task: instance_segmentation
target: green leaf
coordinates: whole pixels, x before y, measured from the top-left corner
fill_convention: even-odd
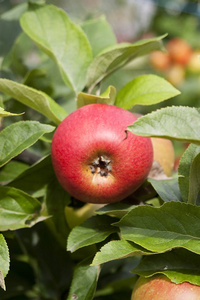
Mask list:
[[[6,79],[0,79],[0,91],[5,92],[3,93],[7,94],[20,102],[28,106],[42,114],[51,120],[56,124],[59,124],[67,115],[66,111],[51,98],[46,94],[45,93],[16,82]]]
[[[10,298],[14,297],[23,300],[23,295],[27,292],[23,290],[26,286],[26,279],[29,279],[28,291],[32,290],[35,282],[39,290],[39,296],[36,291],[36,299],[46,298],[50,300],[61,299],[61,295],[69,288],[72,278],[73,267],[74,262],[67,251],[57,242],[54,235],[48,226],[45,222],[41,222],[30,228],[26,228],[19,230],[14,234],[17,236],[17,241],[25,254],[22,259],[28,262],[29,266],[28,270],[24,270],[22,265],[18,263],[17,267],[19,268],[18,272],[18,276],[16,276],[16,269],[14,264],[11,269],[12,278],[11,287],[18,287],[18,293],[20,290],[20,296],[15,297],[11,294]],[[30,267],[35,269],[32,273]],[[18,280],[17,284],[14,283],[17,278]],[[14,254],[18,254],[14,250]],[[36,277],[33,277],[34,273]]]
[[[37,222],[41,220],[40,215],[41,206],[40,202],[36,199],[25,193],[20,190],[10,187],[0,187],[0,231],[11,230],[15,230],[21,228],[33,226]]]
[[[33,43],[30,39],[25,33],[21,32],[16,39],[14,44],[10,52],[7,53],[2,62],[2,68],[6,70],[11,70],[15,73],[18,74],[18,78],[23,78],[29,70],[31,68],[32,68],[35,63],[34,64],[32,60],[30,60],[30,54],[33,50]],[[34,48],[34,55],[37,55],[39,59],[39,57],[38,53],[36,53]]]
[[[70,230],[65,217],[65,206],[67,206],[70,202],[70,196],[60,185],[55,177],[53,177],[53,178],[48,184],[46,193],[45,202],[47,210],[47,214],[52,217],[46,221],[48,222],[48,223],[51,227],[55,235],[63,246],[65,249],[66,245],[66,241]]]
[[[126,215],[117,223],[115,225],[119,226],[122,238],[135,243],[150,251],[158,252],[164,252],[173,248],[177,248],[179,247],[187,249],[195,253],[200,254],[200,207],[182,202],[172,202],[165,202],[162,206],[157,208],[145,205],[143,206],[138,206],[131,211]]]
[[[43,135],[48,132],[52,132],[54,129],[54,127],[49,125],[38,123],[40,122],[34,121],[22,121],[11,124],[0,132],[0,166],[2,166],[14,157],[32,145]]]
[[[149,179],[148,180],[156,191],[160,197],[164,202],[175,201],[183,201],[181,196],[179,186],[177,177],[172,179],[161,180]]]
[[[179,186],[181,193],[182,197],[186,203],[188,201],[189,191],[189,182],[190,170],[192,162],[196,156],[197,155],[200,153],[200,147],[196,145],[192,144],[185,150],[185,151],[181,157],[180,162],[179,160],[178,176]]]
[[[113,260],[125,258],[130,256],[143,255],[153,254],[153,253],[145,249],[144,249],[138,245],[132,243],[124,240],[117,240],[115,241],[111,241],[106,244],[101,248],[99,252],[97,252],[93,260],[92,265],[96,265],[105,263]]]
[[[197,203],[198,198],[200,190],[200,171],[199,173],[200,167],[200,152],[194,159],[191,166],[190,170],[189,183],[189,188],[188,203],[195,204]]]
[[[111,26],[110,25],[106,20],[105,16],[103,15],[96,19],[94,19],[86,20],[85,22],[81,24],[82,29],[83,29],[87,36],[89,41],[92,48],[93,54],[94,57],[101,52],[101,51],[110,46],[116,44],[116,38],[113,31]]]
[[[73,228],[69,235],[67,245],[67,250],[73,252],[83,247],[98,243],[104,240],[111,234],[117,231],[116,227],[111,226],[112,223],[116,221],[116,219],[108,216],[95,216],[88,219],[80,225]]]
[[[89,65],[92,59],[92,53],[90,45],[86,36],[82,29],[71,21],[64,11],[52,5],[40,6],[32,5],[30,10],[23,15],[21,19],[21,25],[24,31],[38,46],[40,48],[56,62],[60,70],[64,82],[77,93],[82,90],[85,85],[86,79],[86,73]]]
[[[11,161],[3,167],[0,171],[0,182],[2,183],[7,182],[13,180],[22,173],[28,168],[28,165],[24,163],[16,161]]]
[[[1,233],[0,235],[0,287],[5,290],[6,290],[5,285],[4,279],[8,273],[10,265],[10,259],[8,247],[3,235]]]
[[[151,105],[156,104],[180,94],[180,92],[164,79],[158,76],[154,75],[142,75],[132,80],[121,89],[117,95],[116,101],[116,105],[121,107],[125,109],[130,109],[136,105]]]
[[[200,133],[199,129],[200,125],[200,114],[198,109],[190,107],[178,106],[180,107],[173,106],[160,109],[144,116],[139,118],[133,125],[128,126],[128,130],[135,134],[145,136],[154,136],[168,138],[176,140],[195,143],[200,145]]]
[[[14,116],[18,115],[22,115],[24,113],[18,114],[12,113],[5,111],[1,106],[0,108],[0,117]]]
[[[8,10],[4,13],[2,15],[1,13],[0,24],[0,35],[1,39],[0,54],[1,57],[5,56],[11,49],[16,39],[20,33],[21,29],[18,21],[21,15],[27,8],[27,3],[22,3],[14,6],[13,9]],[[1,12],[2,13],[2,9]]]
[[[85,105],[95,103],[103,103],[113,105],[115,101],[116,94],[116,90],[114,86],[109,86],[104,93],[99,96],[95,95],[88,94],[86,93],[80,92],[77,97],[77,107],[79,108]]]
[[[91,266],[89,260],[84,260],[84,261],[78,264],[75,269],[72,282],[70,288],[69,294],[67,298],[67,300],[79,299],[84,300],[90,300],[94,299],[94,295],[96,290],[96,287],[100,270],[99,266]]]
[[[120,218],[122,217],[135,207],[135,205],[125,204],[127,203],[117,202],[119,203],[109,204],[108,204],[97,210],[96,213],[99,215],[103,215],[105,214],[113,216]]]
[[[87,75],[87,86],[89,89],[90,93],[96,85],[106,77],[126,64],[132,60],[136,58],[147,54],[154,50],[158,50],[162,48],[161,39],[165,37],[165,35],[147,40],[141,40],[132,44],[124,43],[115,45],[105,49],[94,59],[89,67]]]
[[[196,285],[200,285],[200,256],[194,253],[188,251],[184,249],[173,249],[175,250],[161,254],[152,255],[151,257],[145,256],[141,261],[137,267],[132,270],[135,273],[141,276],[148,277],[157,274],[163,274],[167,276],[171,281],[177,284],[181,283],[186,281]]]
[[[51,182],[55,175],[52,165],[51,160],[51,156],[49,155],[45,157],[44,157],[36,163],[17,176],[15,179],[8,183],[10,187],[11,186],[16,188],[21,189],[26,192],[31,194],[38,191],[38,190],[42,188],[47,184]]]
[[[182,156],[179,163],[178,176],[179,174],[179,185],[182,196],[185,202],[190,202],[188,203],[196,204],[199,192],[199,173],[200,153],[200,147],[196,145],[192,144],[186,149],[186,150]]]

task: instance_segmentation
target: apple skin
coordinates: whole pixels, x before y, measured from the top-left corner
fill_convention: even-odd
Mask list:
[[[172,85],[176,86],[176,87],[181,85],[184,82],[186,75],[185,69],[182,65],[178,64],[173,64],[166,72],[166,78]]]
[[[192,54],[188,63],[187,66],[188,71],[193,74],[199,74],[200,72],[200,50],[194,50]]]
[[[153,147],[154,157],[153,155],[153,160],[158,162],[162,168],[164,173],[169,177],[170,177],[174,168],[175,156],[174,148],[172,143],[169,139],[159,138],[155,138],[151,138],[151,139]]]
[[[151,65],[157,70],[162,71],[164,71],[169,68],[170,64],[171,64],[171,60],[168,53],[165,53],[161,51],[153,51],[150,55],[149,57]]]
[[[199,300],[200,298],[200,286],[193,285],[187,282],[179,283],[181,284],[176,284],[170,281],[166,276],[162,275],[151,278],[146,278],[140,277],[138,280],[135,285],[132,293],[131,300]]]
[[[138,119],[132,113],[126,110],[112,105],[104,104],[90,104],[80,108],[73,112],[60,123],[53,136],[51,151],[53,167],[58,180],[63,187],[73,197],[84,202],[95,203],[112,203],[120,201],[135,191],[145,180],[150,170],[153,160],[153,150],[150,138],[138,136],[126,131],[127,126],[132,124]]]
[[[169,40],[166,46],[166,48],[172,61],[177,64],[184,65],[186,65],[189,61],[193,51],[191,47],[187,41],[181,38],[171,38],[173,39]]]

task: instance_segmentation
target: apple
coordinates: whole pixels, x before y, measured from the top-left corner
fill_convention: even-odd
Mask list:
[[[132,124],[138,119],[135,115],[126,110],[113,105],[103,104],[90,104],[77,109],[68,116],[60,123],[53,136],[51,149],[52,163],[58,180],[63,187],[69,194],[80,201],[92,203],[112,203],[120,201],[135,191],[145,180],[150,170],[153,160],[153,148],[150,138],[138,136],[126,130],[127,126]]]
[[[189,61],[187,65],[187,68],[189,72],[195,74],[199,74],[200,72],[200,50],[195,50],[192,54]]]
[[[170,139],[153,137],[152,136],[151,140],[153,148],[153,162],[152,167],[150,171],[151,172],[151,176],[149,177],[154,177],[153,173],[155,173],[155,168],[165,174],[167,177],[171,176],[173,169],[174,171],[175,157],[175,153],[173,144]],[[143,115],[139,113],[134,113],[134,115],[138,118],[142,117]],[[161,178],[161,172],[159,172],[159,178]],[[164,175],[163,178],[167,178]],[[154,163],[156,162],[157,164]]]
[[[192,54],[192,49],[188,42],[185,40],[181,38],[172,38],[171,41],[170,39],[166,45],[166,48],[172,61],[177,64],[184,65],[186,65],[189,61]]]
[[[163,138],[158,138],[154,137],[150,139],[152,142],[154,155],[153,156],[153,160],[159,163],[159,164],[162,168],[164,173],[168,176],[171,176],[173,169],[174,169],[175,155],[173,143],[172,144],[171,140]]]
[[[154,51],[150,54],[149,59],[151,64],[155,69],[160,71],[164,71],[170,66],[171,62],[171,60],[168,53],[165,53],[161,51]]]
[[[175,86],[179,86],[184,82],[185,78],[185,68],[181,65],[177,64],[173,64],[166,72],[166,78],[171,84]]]
[[[176,284],[170,281],[167,277],[163,275],[158,275],[160,276],[156,276],[148,278],[140,277],[135,285],[132,293],[131,300],[200,300],[200,286],[194,285],[187,282],[179,283],[181,284]]]

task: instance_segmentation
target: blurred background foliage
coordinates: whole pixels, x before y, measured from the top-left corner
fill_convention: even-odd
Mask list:
[[[139,75],[153,73],[167,79],[181,91],[180,95],[160,104],[149,106],[137,106],[133,109],[139,113],[145,114],[158,108],[169,105],[183,105],[200,107],[200,58],[199,60],[200,48],[199,30],[200,24],[200,4],[198,0],[194,1],[182,0],[112,0],[108,1],[102,0],[21,0],[0,0],[0,77],[11,79],[43,91],[47,93],[66,109],[68,113],[76,109],[75,96],[71,90],[64,84],[57,67],[54,62],[35,46],[35,45],[22,31],[19,23],[19,19],[22,14],[27,8],[29,3],[45,4],[53,4],[64,9],[73,21],[81,25],[88,20],[100,17],[104,15],[106,19],[111,26],[119,43],[124,42],[133,42],[143,39],[161,35],[168,33],[164,40],[164,47],[171,39],[179,37],[188,43],[194,53],[193,62],[183,65],[173,63],[168,67],[160,69],[151,62],[150,54],[136,60],[125,67],[119,70],[109,77],[105,79],[101,88],[103,92],[110,85],[114,85],[118,91],[127,83]],[[19,103],[3,95],[3,100],[6,110],[19,113],[25,110],[26,114],[16,117],[16,120],[23,119],[33,119],[43,121],[41,115]],[[39,147],[39,152],[42,150],[44,154],[49,151],[41,142],[41,147]],[[182,153],[182,147],[176,151]],[[3,122],[10,122],[8,118]],[[34,151],[38,152],[38,145]]]
[[[40,52],[26,36],[20,35],[21,29],[19,23],[19,18],[27,6],[27,2],[34,3],[42,3],[53,4],[64,9],[69,15],[71,19],[80,24],[87,20],[99,17],[105,15],[115,34],[118,42],[133,42],[137,40],[167,33],[167,37],[164,40],[164,45],[169,40],[175,37],[179,37],[185,40],[189,43],[193,50],[200,51],[199,27],[200,6],[199,1],[194,1],[178,0],[174,1],[152,0],[112,0],[108,1],[98,0],[46,0],[32,0],[28,1],[16,0],[0,0],[0,11],[1,17],[0,22],[0,76],[24,82],[29,85],[42,90],[48,93],[63,104],[69,112],[75,109],[73,102],[73,97],[70,92],[63,83],[58,72],[51,72],[54,65],[44,54]],[[144,57],[116,73],[104,82],[105,87],[109,84],[113,84],[118,90],[126,83],[135,77],[142,74],[155,72],[164,77],[167,77],[165,72],[158,72],[149,62],[148,57]],[[182,94],[174,100],[170,100],[176,105],[186,105],[199,106],[199,78],[200,70],[194,74],[188,70],[184,70],[183,80],[176,84]],[[144,107],[139,109],[145,109],[144,113],[152,110],[152,106],[148,108]],[[161,105],[173,104],[167,102]],[[61,98],[65,97],[65,101]]]

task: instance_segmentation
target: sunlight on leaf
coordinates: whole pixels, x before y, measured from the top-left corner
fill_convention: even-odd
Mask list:
[[[8,247],[5,239],[3,235],[1,233],[0,236],[0,287],[5,290],[6,290],[5,283],[4,279],[8,273],[10,266],[10,257]]]
[[[121,89],[117,95],[116,101],[116,105],[121,107],[125,109],[130,109],[136,105],[151,105],[156,104],[180,94],[180,92],[164,79],[156,75],[141,75],[130,82]]]
[[[81,28],[70,20],[65,11],[57,7],[52,5],[40,6],[32,5],[30,10],[24,13],[21,19],[21,25],[25,33],[49,56],[57,63],[64,81],[70,88],[77,93],[81,91],[85,85],[86,81],[86,75],[87,69],[92,59],[92,51],[88,40],[85,34]]]
[[[48,132],[52,132],[55,128],[55,127],[37,122],[38,121],[20,121],[10,125],[3,129],[0,133],[0,166],[2,166],[10,160],[32,145],[44,134]]]
[[[10,187],[0,187],[0,230],[2,231],[11,230],[15,230],[21,228],[29,227],[40,221],[44,220],[44,218],[41,218],[40,213],[41,207],[41,203],[35,198],[27,194],[20,190]]]
[[[14,113],[12,113],[5,111],[1,106],[0,109],[0,117],[14,116],[18,115],[22,115],[23,113],[18,114]]]
[[[145,40],[141,40],[136,42],[132,44],[126,43],[117,44],[113,46],[109,47],[105,49],[94,59],[89,67],[87,75],[87,86],[90,93],[96,85],[106,77],[115,71],[122,67],[135,58],[140,57],[149,53],[154,50],[160,50],[163,48],[161,40],[167,35],[163,35],[163,36]]]
[[[153,254],[153,253],[145,249],[144,249],[138,245],[132,243],[124,240],[115,240],[117,241],[112,241],[106,244],[101,248],[99,252],[97,252],[93,260],[92,265],[96,265],[104,263],[112,260],[125,258],[126,257],[138,255],[148,255]]]
[[[114,86],[109,86],[106,90],[105,92],[98,96],[99,95],[93,95],[81,92],[78,94],[77,99],[77,107],[79,108],[85,105],[89,104],[100,103],[112,105],[114,104],[116,95],[116,90]]]
[[[59,124],[67,115],[66,111],[51,98],[46,94],[45,93],[24,85],[7,79],[0,79],[0,90],[11,97],[28,106],[42,114],[51,120],[56,124]]]

